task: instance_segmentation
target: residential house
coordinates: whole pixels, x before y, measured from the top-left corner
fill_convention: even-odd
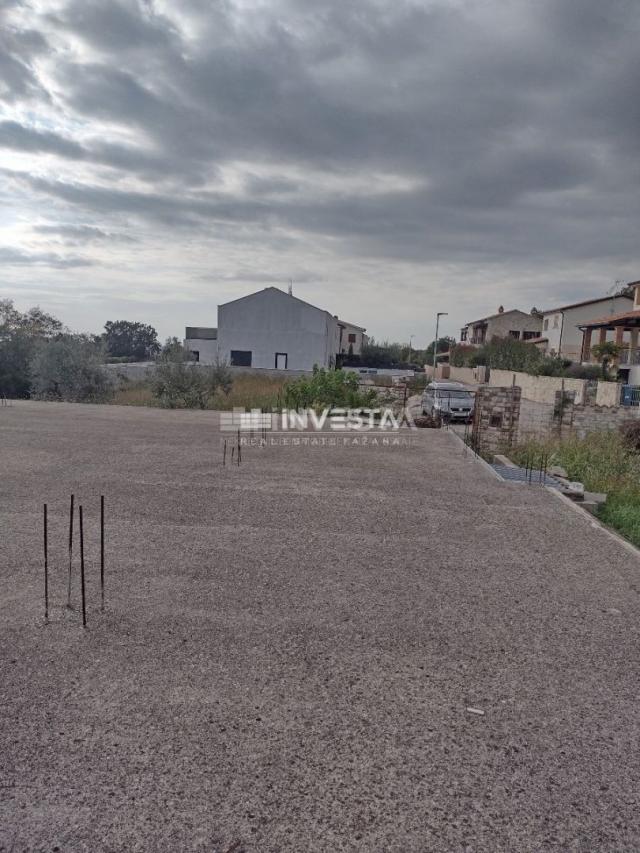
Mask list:
[[[618,362],[618,374],[623,383],[633,385],[640,385],[640,349],[639,344],[640,322],[640,281],[629,284],[634,292],[633,300],[627,309],[617,313],[608,313],[601,317],[592,319],[581,326],[582,340],[582,361],[596,361],[592,351],[594,345],[613,340],[621,350]]]
[[[632,298],[624,295],[615,295],[577,302],[542,312],[542,332],[539,340],[533,342],[540,343],[546,354],[576,361],[584,360],[582,327],[596,319],[626,311],[634,306]]]
[[[480,346],[494,338],[510,338],[527,341],[539,338],[542,326],[542,320],[539,314],[533,312],[528,314],[517,309],[506,311],[501,305],[496,313],[469,323],[461,329],[460,340],[461,344]]]

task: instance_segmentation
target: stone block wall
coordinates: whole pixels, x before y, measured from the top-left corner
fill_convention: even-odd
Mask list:
[[[499,388],[484,386],[476,391],[474,418],[472,428],[472,443],[478,453],[495,453],[502,449],[511,447],[517,438],[521,398],[521,389],[517,386],[512,386]]]
[[[605,407],[597,406],[574,406],[572,416],[571,432],[581,438],[593,431],[616,430],[623,424],[629,421],[636,421],[640,419],[640,407]]]

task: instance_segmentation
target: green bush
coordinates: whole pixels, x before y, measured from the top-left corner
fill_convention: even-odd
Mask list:
[[[532,370],[533,374],[538,376],[559,377],[565,376],[569,367],[571,364],[570,360],[549,356],[543,356],[538,363],[534,365]]]
[[[477,355],[477,348],[472,346],[463,344],[462,343],[453,347],[450,352],[450,365],[457,367],[465,367],[470,366],[471,359]]]
[[[598,365],[592,364],[585,364],[573,363],[568,366],[564,374],[567,378],[584,379],[593,381],[601,378],[601,369]]]
[[[32,394],[40,399],[74,402],[90,402],[101,403],[111,398],[115,390],[103,365],[104,357],[104,348],[84,335],[68,334],[60,334],[55,339],[41,341],[38,345],[30,365]]]
[[[615,529],[640,548],[640,500],[634,500],[627,496],[614,494],[609,496],[606,503],[599,510],[598,515],[601,520]]]
[[[376,393],[374,389],[361,390],[357,374],[341,370],[332,371],[315,366],[311,377],[302,377],[287,384],[284,389],[284,406],[290,409],[320,409],[333,407],[356,408],[365,408],[373,406],[376,400]]]

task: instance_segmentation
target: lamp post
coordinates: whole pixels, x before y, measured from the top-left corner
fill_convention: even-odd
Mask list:
[[[416,334],[412,334],[409,338],[409,347],[408,362],[411,362],[412,346],[412,340],[415,335]]]
[[[437,348],[439,329],[440,316],[448,316],[448,312],[438,312],[436,316],[436,326],[434,346],[433,359],[434,379],[436,378],[437,356]]]

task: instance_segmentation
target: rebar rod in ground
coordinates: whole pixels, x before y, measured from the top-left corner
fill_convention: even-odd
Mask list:
[[[86,627],[86,610],[85,587],[84,545],[83,526],[83,509],[81,504],[79,510],[80,545],[80,563],[81,585],[82,620],[83,623],[83,627]]]
[[[226,465],[226,464],[227,442],[225,438],[223,448],[223,467],[227,466]]]
[[[74,495],[72,494],[70,498],[70,511],[69,528],[68,551],[69,558],[68,575],[68,586],[67,607],[71,608],[71,594],[72,572],[72,561],[73,539],[74,502]]]
[[[104,612],[104,602],[105,598],[104,591],[104,528],[105,514],[104,509],[105,507],[104,496],[101,496],[100,501],[100,574],[101,596],[101,611]]]
[[[44,586],[45,608],[45,619],[47,622],[49,613],[48,594],[48,528],[47,505],[45,502],[44,507],[43,519],[44,569]]]

